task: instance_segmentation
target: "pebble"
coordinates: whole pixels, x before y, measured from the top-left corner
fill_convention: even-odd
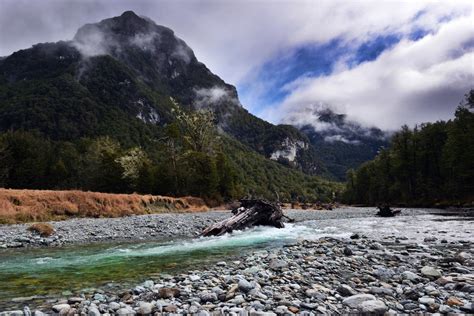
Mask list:
[[[273,315],[360,314],[373,314],[454,313],[472,313],[474,278],[472,273],[461,273],[459,268],[472,271],[471,245],[466,243],[459,247],[451,243],[445,246],[439,243],[419,244],[400,238],[400,243],[381,242],[367,237],[356,239],[337,239],[328,237],[310,241],[298,241],[285,247],[254,251],[238,258],[239,264],[234,264],[235,258],[229,258],[229,265],[223,261],[204,267],[197,267],[190,271],[181,271],[174,275],[160,274],[124,292],[115,292],[114,288],[92,289],[81,294],[73,293],[55,303],[45,303],[44,312],[64,315],[74,313],[85,315],[111,314],[124,315],[161,313],[204,315]]]

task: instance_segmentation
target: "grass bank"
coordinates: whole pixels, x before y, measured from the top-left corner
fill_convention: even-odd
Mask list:
[[[205,211],[209,209],[204,200],[194,197],[184,197],[178,198],[150,195],[128,194],[116,194],[92,192],[87,192],[76,190],[66,191],[44,190],[27,190],[5,189],[0,188],[0,223],[6,224],[58,220],[62,220],[74,217],[116,217],[168,212],[188,212]]]

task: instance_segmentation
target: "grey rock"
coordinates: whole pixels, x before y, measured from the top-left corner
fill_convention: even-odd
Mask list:
[[[309,303],[303,302],[302,304],[301,302],[301,307],[307,309],[313,310],[317,308],[318,306],[318,305],[313,303]]]
[[[452,312],[456,311],[447,305],[440,305],[439,309],[438,309],[440,313],[454,313]]]
[[[120,309],[116,311],[116,315],[134,315],[136,314],[135,311],[129,308],[120,308]]]
[[[343,253],[347,256],[352,256],[353,254],[353,250],[350,248],[346,246],[345,248],[344,246]]]
[[[370,293],[372,294],[379,295],[383,295],[392,296],[394,295],[393,290],[389,289],[390,288],[378,287],[371,287],[370,289]]]
[[[193,282],[197,281],[201,279],[200,276],[196,275],[191,275],[190,274],[189,279]]]
[[[363,302],[367,301],[376,300],[375,296],[374,296],[370,294],[358,294],[346,298],[343,300],[343,304],[348,306],[352,308],[356,308]]]
[[[374,314],[382,314],[386,312],[388,308],[387,307],[384,302],[383,302],[379,300],[368,300],[363,302],[358,305],[358,309],[363,313]]]
[[[250,311],[250,316],[276,316],[278,315],[272,312],[258,311],[257,311]]]
[[[424,266],[421,270],[421,274],[427,277],[432,278],[438,278],[442,276],[441,271],[433,267],[429,266]]]
[[[405,304],[404,303],[403,308],[406,310],[410,311],[418,308],[418,304],[412,303],[414,302],[410,302]]]
[[[233,299],[229,301],[231,303],[236,305],[240,305],[246,302],[246,301],[242,295],[239,295],[237,296]]]
[[[0,312],[0,316],[22,316],[24,315],[23,311],[19,310],[12,310],[14,311],[10,311]]]
[[[208,292],[204,291],[204,292],[199,293],[199,297],[201,301],[202,302],[204,303],[209,302],[213,302],[218,300],[217,294],[213,292]]]
[[[407,280],[414,281],[419,280],[421,277],[417,274],[410,271],[405,271],[401,274],[402,276],[402,278]]]
[[[69,304],[56,304],[58,305],[53,305],[52,308],[53,311],[58,313],[64,310],[69,311],[71,307],[70,306]]]
[[[106,300],[105,296],[103,294],[97,293],[93,296],[93,299],[98,301],[101,302],[105,302]]]
[[[288,262],[283,260],[277,259],[273,259],[269,264],[269,268],[273,270],[279,270],[288,266]]]
[[[466,312],[473,313],[474,311],[474,303],[472,302],[468,302],[470,303],[463,304],[465,305],[460,307],[461,310]]]
[[[418,299],[418,302],[422,304],[427,305],[433,304],[435,303],[435,299],[430,297],[422,297]]]
[[[251,283],[244,279],[240,279],[238,283],[238,286],[239,290],[245,293],[246,293],[253,289],[255,286]]]
[[[100,316],[101,314],[97,308],[95,307],[90,307],[88,312],[88,316]]]
[[[141,301],[142,302],[138,302],[138,307],[137,312],[142,315],[146,315],[151,314],[154,306],[152,303],[145,302]]]
[[[69,299],[68,297],[68,302],[69,304],[73,304],[80,303],[85,300],[84,298],[80,297],[70,297]]]
[[[358,293],[354,289],[347,285],[343,284],[337,288],[337,290],[338,292],[342,294],[340,295],[347,296],[355,295]]]
[[[109,309],[115,311],[119,309],[121,308],[119,307],[121,307],[119,303],[115,302],[111,302],[108,306]]]

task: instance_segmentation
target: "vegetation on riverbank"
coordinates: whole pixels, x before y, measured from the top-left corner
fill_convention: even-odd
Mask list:
[[[426,123],[411,129],[405,125],[392,139],[390,147],[381,151],[375,159],[364,164],[355,171],[349,171],[344,200],[349,203],[371,205],[382,203],[431,206],[436,205],[448,205],[471,204],[474,200],[474,119],[474,90],[470,90],[462,104],[456,109],[454,120]]]
[[[192,212],[209,210],[203,199],[192,197],[175,198],[155,195],[121,194],[115,194],[79,191],[23,190],[0,189],[0,223],[40,222],[54,220],[62,220],[74,217],[116,217],[166,212]]]

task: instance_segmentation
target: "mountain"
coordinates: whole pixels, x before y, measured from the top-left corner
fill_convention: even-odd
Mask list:
[[[23,129],[34,129],[54,139],[65,140],[86,136],[103,135],[114,135],[126,144],[142,143],[153,135],[153,125],[164,126],[173,119],[171,98],[185,108],[190,110],[204,107],[212,109],[216,114],[219,128],[266,157],[311,174],[323,174],[325,170],[321,162],[311,149],[308,138],[294,127],[285,125],[273,125],[252,115],[240,105],[235,87],[226,83],[197,60],[191,48],[168,28],[159,25],[128,10],[120,16],[104,20],[98,23],[85,25],[78,30],[72,41],[54,43],[38,44],[29,49],[18,51],[0,62],[0,95],[2,104],[0,118],[0,130]],[[41,104],[47,97],[49,105]]]
[[[325,169],[306,135],[291,125],[273,125],[252,115],[240,105],[235,87],[226,83],[196,58],[191,48],[168,28],[156,24],[147,18],[137,16],[134,12],[128,11],[121,15],[81,27],[71,41],[38,44],[17,52],[0,60],[0,132],[25,131],[33,133],[33,137],[20,135],[21,144],[27,138],[29,143],[51,142],[50,147],[62,150],[72,141],[77,151],[83,150],[84,143],[76,144],[79,139],[95,139],[106,136],[118,141],[123,150],[138,145],[161,160],[158,148],[163,142],[167,127],[176,120],[175,103],[187,111],[193,112],[200,109],[210,109],[215,113],[217,125],[223,139],[224,151],[230,154],[234,164],[243,176],[243,191],[259,192],[267,195],[280,188],[288,194],[296,195],[329,196],[334,189],[321,180],[305,175],[301,171],[311,175],[326,174]],[[57,161],[61,170],[68,161]],[[21,183],[28,185],[31,181],[27,179]],[[112,149],[118,146],[107,142]],[[306,183],[311,189],[301,187]],[[64,184],[56,184],[60,189]]]
[[[287,118],[287,122],[299,128],[300,131],[307,136],[316,156],[319,157],[330,174],[338,180],[344,181],[346,177],[346,172],[350,169],[355,169],[365,162],[373,159],[382,148],[386,148],[389,144],[390,139],[390,135],[375,127],[365,127],[356,122],[348,120],[347,115],[335,113],[330,107],[318,104],[314,106],[301,107],[298,113],[294,113]]]

